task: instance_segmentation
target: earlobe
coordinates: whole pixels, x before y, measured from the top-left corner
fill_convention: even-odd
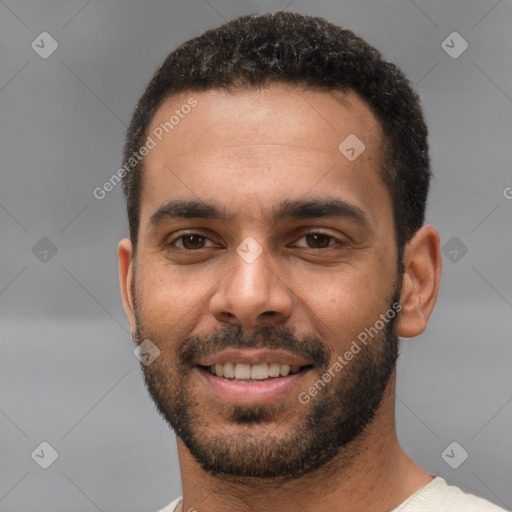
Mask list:
[[[132,332],[135,332],[136,325],[135,321],[134,302],[133,277],[134,277],[132,255],[133,248],[130,239],[126,238],[119,242],[118,247],[119,272],[121,296],[122,296],[123,306],[131,327]]]
[[[422,333],[425,329],[437,299],[439,289],[442,263],[439,232],[432,226],[424,226],[418,230],[405,247],[403,260],[404,264],[404,270],[401,297],[402,308],[398,324],[398,335],[402,337],[413,337]]]

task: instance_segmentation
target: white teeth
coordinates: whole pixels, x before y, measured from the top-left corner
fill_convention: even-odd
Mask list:
[[[253,380],[264,380],[270,377],[286,376],[297,373],[301,367],[299,366],[291,366],[286,364],[272,363],[265,363],[253,365],[242,363],[234,363],[231,362],[223,364],[216,364],[209,367],[209,371],[214,375],[230,379]]]
[[[224,377],[228,378],[232,378],[235,377],[235,365],[232,363],[227,363],[223,365],[223,371]]]
[[[251,368],[251,379],[255,379],[259,380],[263,379],[267,379],[269,375],[268,370],[268,366],[265,362],[264,364],[252,365]]]
[[[250,379],[251,377],[251,365],[242,363],[236,363],[235,368],[235,378],[240,379]]]
[[[270,363],[268,366],[268,376],[271,377],[278,377],[280,374],[280,365],[277,363]]]

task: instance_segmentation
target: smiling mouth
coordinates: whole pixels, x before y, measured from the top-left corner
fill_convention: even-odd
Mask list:
[[[257,382],[290,376],[312,368],[312,365],[296,366],[291,366],[287,364],[281,364],[276,362],[256,364],[252,365],[247,363],[229,362],[228,363],[205,366],[199,365],[199,368],[211,374],[233,382]]]

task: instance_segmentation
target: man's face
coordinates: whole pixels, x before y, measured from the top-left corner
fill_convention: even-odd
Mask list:
[[[253,89],[184,93],[165,102],[154,117],[149,133],[166,121],[192,96],[198,103],[145,158],[138,245],[134,271],[134,285],[136,340],[150,339],[162,352],[152,364],[143,367],[147,386],[160,411],[205,471],[258,477],[297,476],[321,466],[357,437],[372,419],[395,367],[398,340],[394,321],[378,322],[400,296],[391,199],[377,171],[381,163],[381,134],[375,118],[355,93],[332,93],[303,90],[275,83],[260,91]],[[337,362],[370,327],[375,328],[357,353],[338,368]],[[365,146],[358,158],[352,158],[363,146],[355,146],[354,134]],[[318,393],[307,393],[316,384]]]

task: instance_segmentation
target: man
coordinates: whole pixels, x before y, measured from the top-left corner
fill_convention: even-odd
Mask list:
[[[189,41],[171,53],[151,81],[138,104],[126,136],[124,188],[127,197],[130,237],[119,242],[121,290],[134,339],[141,348],[146,385],[161,414],[177,434],[183,496],[163,511],[335,511],[501,511],[486,500],[467,494],[422,470],[402,450],[397,439],[394,420],[395,376],[399,337],[415,337],[424,331],[437,298],[441,269],[439,233],[431,226],[423,226],[430,172],[426,129],[418,99],[402,73],[355,34],[317,18],[283,12],[241,17]]]

